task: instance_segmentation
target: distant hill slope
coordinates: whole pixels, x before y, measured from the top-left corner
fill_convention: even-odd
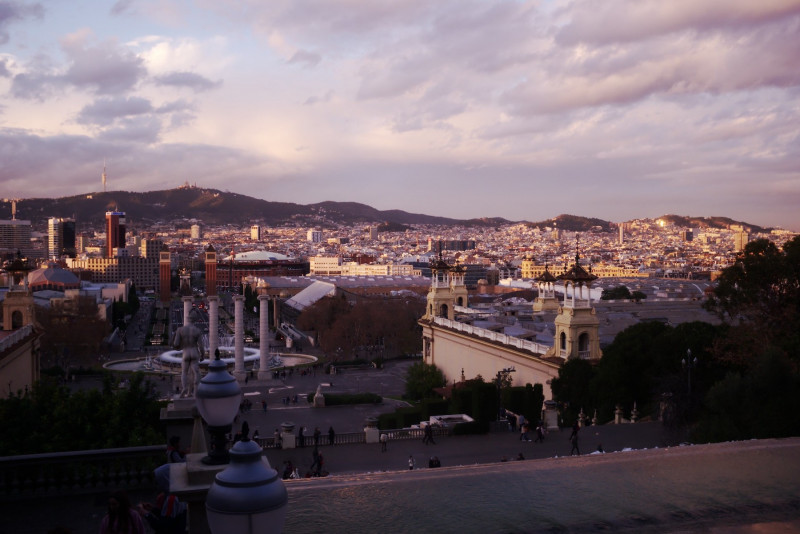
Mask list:
[[[79,225],[88,224],[96,227],[103,223],[106,211],[118,209],[125,212],[130,225],[140,221],[148,223],[182,220],[188,221],[196,220],[208,225],[232,224],[237,225],[260,224],[275,226],[293,223],[302,226],[323,228],[332,225],[377,224],[381,231],[401,229],[408,225],[425,224],[448,226],[458,225],[489,228],[516,223],[502,218],[479,218],[464,220],[393,210],[381,211],[361,203],[329,201],[306,205],[294,203],[269,201],[229,192],[197,187],[182,187],[174,189],[145,192],[118,191],[91,193],[67,197],[22,199],[17,206],[17,218],[31,220],[35,226],[41,227],[49,217],[74,217]],[[592,231],[611,231],[616,227],[616,223],[594,218],[563,214],[554,218],[536,222],[519,221],[531,227],[555,227],[567,231],[587,232]],[[682,227],[705,228],[725,228],[738,223],[752,231],[766,231],[761,227],[723,217],[689,217],[674,215],[665,215],[660,218]],[[11,202],[3,202],[0,206],[0,219],[11,219]]]
[[[374,223],[455,225],[470,223],[449,218],[410,213],[399,210],[380,211],[366,205],[350,202],[325,202],[307,205],[293,203],[268,201],[234,193],[202,188],[184,187],[161,191],[139,192],[116,191],[95,193],[51,199],[43,198],[24,199],[18,203],[17,219],[31,219],[36,224],[49,217],[75,217],[78,222],[102,223],[106,211],[118,209],[125,212],[128,220],[150,222],[186,219],[201,221],[205,224],[244,224],[259,223],[267,225],[277,225],[293,222],[309,226],[324,226],[331,223],[346,224],[370,224]],[[10,219],[10,206],[5,202],[0,209],[0,218]]]

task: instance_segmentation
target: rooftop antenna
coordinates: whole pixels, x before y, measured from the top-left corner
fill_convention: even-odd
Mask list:
[[[103,172],[101,176],[102,181],[103,191],[105,194],[106,190],[107,177],[106,168],[106,161],[104,157],[104,161]]]

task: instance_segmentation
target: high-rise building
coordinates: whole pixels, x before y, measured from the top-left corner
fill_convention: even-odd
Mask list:
[[[190,235],[191,239],[201,239],[202,237],[202,233],[201,228],[199,224],[194,224],[193,226],[192,224],[190,231]]]
[[[369,239],[372,240],[377,240],[378,238],[378,227],[376,226],[370,226],[369,229]]]
[[[63,256],[76,257],[76,244],[75,221],[72,219],[52,217],[48,219],[48,231],[47,254],[49,258],[57,259]]]
[[[318,243],[322,242],[323,234],[321,230],[310,229],[307,233],[307,241],[311,243]]]
[[[24,257],[30,256],[32,252],[31,235],[31,220],[0,220],[0,254],[5,256],[14,255],[19,251]]]
[[[749,233],[743,231],[739,231],[734,234],[734,252],[742,252],[749,241]]]
[[[693,241],[693,230],[689,229],[687,230],[682,231],[682,238],[684,242],[689,242]]]
[[[261,227],[258,225],[252,225],[250,229],[250,239],[254,241],[260,241],[261,239]]]
[[[125,231],[126,221],[124,212],[111,211],[106,213],[106,257],[110,258],[115,256],[114,249],[125,247]]]
[[[619,226],[619,238],[618,240],[619,244],[623,244],[624,242],[624,224],[620,223]]]
[[[140,246],[140,250],[139,255],[145,258],[158,258],[164,244],[162,240],[158,239],[144,239]]]

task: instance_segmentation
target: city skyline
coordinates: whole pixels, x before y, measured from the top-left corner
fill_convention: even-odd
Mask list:
[[[176,187],[186,182],[271,200],[309,204],[327,200],[360,202],[380,210],[395,209],[454,218],[503,217],[512,220],[542,220],[566,213],[617,221],[669,214],[719,216],[800,231],[799,84],[800,4],[797,0],[674,2],[455,1],[425,2],[282,1],[237,3],[120,0],[112,4],[90,1],[80,3],[9,1],[0,17],[0,197],[58,197],[103,190],[101,175],[107,174],[107,190],[145,191]]]

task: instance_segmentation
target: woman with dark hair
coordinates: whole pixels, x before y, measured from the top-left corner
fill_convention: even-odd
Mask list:
[[[141,517],[135,509],[131,508],[130,501],[127,495],[124,491],[120,490],[112,493],[108,500],[108,512],[103,519],[99,530],[100,534],[145,534],[145,528]]]

